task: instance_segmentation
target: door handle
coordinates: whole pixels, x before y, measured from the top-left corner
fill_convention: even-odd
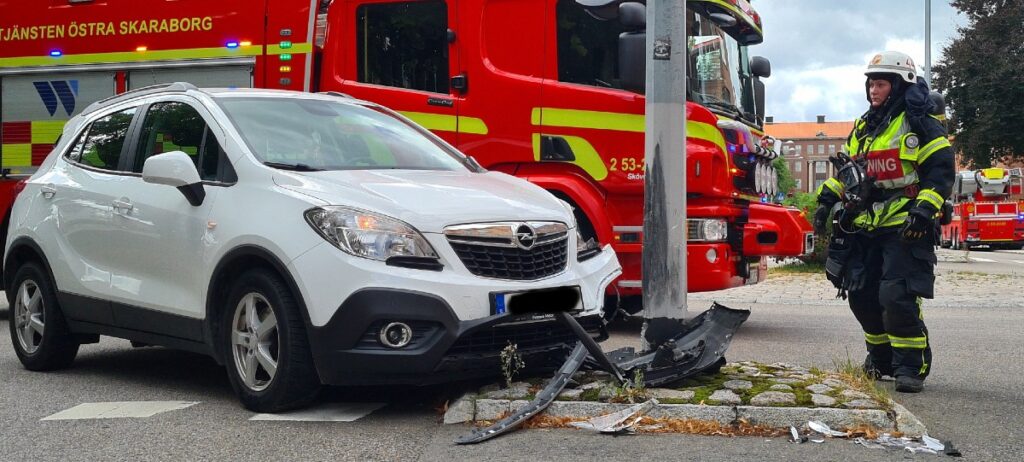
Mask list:
[[[134,208],[130,200],[126,198],[122,198],[113,201],[112,203],[114,210],[124,210],[125,212],[129,212]]]
[[[57,190],[52,184],[48,184],[41,186],[40,191],[44,198],[49,199],[53,197],[56,194]]]

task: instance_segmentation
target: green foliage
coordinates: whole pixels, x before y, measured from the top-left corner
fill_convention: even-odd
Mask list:
[[[772,162],[772,166],[775,168],[778,179],[779,191],[783,192],[788,197],[796,186],[796,182],[790,170],[786,161],[783,157],[779,157]]]
[[[969,26],[958,29],[959,35],[943,49],[943,60],[933,68],[935,72],[934,86],[945,94],[948,107],[953,114],[950,125],[951,134],[955,135],[954,147],[964,155],[963,159],[977,167],[988,167],[995,161],[1012,161],[1024,158],[1024,139],[1019,133],[1024,123],[1024,89],[1024,45],[1020,38],[1024,35],[1024,0],[954,0],[950,3],[969,17]]]

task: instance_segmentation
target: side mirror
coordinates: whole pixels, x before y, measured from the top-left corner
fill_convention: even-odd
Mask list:
[[[178,188],[185,196],[191,205],[196,206],[201,205],[205,197],[205,190],[202,185],[202,181],[191,158],[185,153],[181,151],[174,151],[166,153],[158,154],[145,159],[142,175],[143,181],[149,183],[166,185]]]
[[[771,65],[769,60],[760,56],[755,56],[751,58],[750,67],[752,74],[757,77],[766,78],[770,77],[771,73]]]
[[[619,69],[619,78],[622,88],[640,94],[644,94],[646,83],[646,32],[627,32],[620,34],[619,39],[618,57]]]
[[[759,125],[763,125],[763,121],[765,116],[765,84],[760,79],[755,77],[753,81],[755,111],[757,119]]]
[[[721,27],[726,28],[735,26],[738,22],[735,17],[727,14],[721,13],[710,13],[709,16],[712,22]]]
[[[619,21],[622,26],[631,30],[643,30],[646,26],[646,6],[638,2],[627,2],[619,4]]]

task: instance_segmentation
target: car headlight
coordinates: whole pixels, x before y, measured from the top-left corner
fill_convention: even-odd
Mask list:
[[[339,206],[326,206],[311,209],[305,212],[305,218],[315,231],[338,248],[352,255],[375,260],[384,261],[392,257],[420,257],[437,258],[437,254],[423,236],[411,226],[397,219],[362,210]]]
[[[593,237],[584,241],[583,237],[578,228],[576,230],[577,248],[576,246],[577,261],[584,261],[600,253],[599,245]]]

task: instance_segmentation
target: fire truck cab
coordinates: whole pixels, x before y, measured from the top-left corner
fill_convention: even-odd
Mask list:
[[[0,1],[0,162],[7,178],[30,173],[47,157],[65,121],[92,102],[155,83],[186,81],[200,87],[251,87],[340,92],[388,106],[436,133],[485,167],[530,180],[573,205],[585,239],[615,247],[625,272],[609,293],[637,300],[640,293],[644,179],[644,99],[642,86],[645,34],[643,3],[611,0],[248,0],[199,1],[53,0],[37,2]],[[687,168],[689,223],[676,229],[689,233],[689,291],[710,291],[758,282],[765,276],[764,256],[797,256],[813,250],[812,228],[798,210],[764,202],[778,193],[771,161],[775,155],[762,131],[764,89],[760,79],[771,75],[768,60],[751,56],[748,47],[762,42],[762,20],[746,0],[691,0],[687,14],[688,85],[687,112]],[[0,180],[0,207],[7,211],[17,182]]]

